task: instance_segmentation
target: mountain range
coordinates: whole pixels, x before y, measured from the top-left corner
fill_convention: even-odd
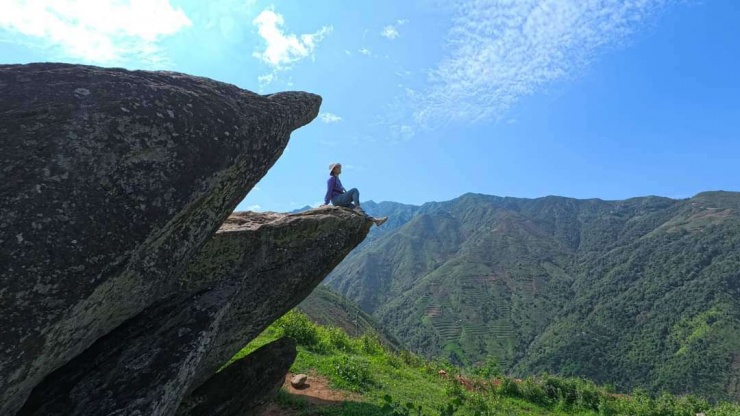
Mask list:
[[[326,278],[325,283],[356,303],[379,322],[409,350],[465,365],[480,363],[493,356],[502,370],[520,376],[545,372],[569,376],[579,376],[614,385],[619,392],[641,387],[653,392],[694,393],[714,399],[740,399],[740,192],[705,192],[688,199],[645,197],[616,201],[554,197],[527,199],[467,194],[450,201],[428,203],[418,206],[387,202],[365,202],[362,207],[371,215],[391,217],[385,225],[378,227]]]

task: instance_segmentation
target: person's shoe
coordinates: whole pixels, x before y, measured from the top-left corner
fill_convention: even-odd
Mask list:
[[[377,227],[381,225],[387,221],[388,217],[382,217],[380,218],[375,218],[374,221]]]

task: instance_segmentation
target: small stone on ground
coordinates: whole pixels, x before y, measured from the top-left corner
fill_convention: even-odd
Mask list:
[[[304,386],[307,380],[308,376],[304,374],[297,374],[291,379],[291,383],[292,387],[297,388]]]

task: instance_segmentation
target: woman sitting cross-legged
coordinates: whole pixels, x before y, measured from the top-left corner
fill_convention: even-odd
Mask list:
[[[334,163],[329,166],[330,172],[330,177],[327,182],[327,192],[325,198],[325,205],[328,205],[330,201],[333,205],[338,206],[351,208],[365,216],[369,220],[373,221],[377,226],[381,225],[387,221],[387,217],[377,218],[369,216],[361,209],[359,198],[359,192],[355,187],[346,192],[339,178],[341,171],[341,163]]]

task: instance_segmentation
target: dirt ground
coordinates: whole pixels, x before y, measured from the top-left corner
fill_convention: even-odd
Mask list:
[[[283,385],[283,391],[291,395],[304,398],[309,403],[317,407],[337,406],[346,401],[359,401],[359,397],[355,394],[330,388],[330,382],[325,378],[312,373],[308,373],[308,379],[305,385],[298,389],[292,387],[290,381],[295,374],[289,372],[285,378]],[[297,410],[280,408],[277,404],[272,403],[260,412],[258,416],[295,416],[301,413]]]

